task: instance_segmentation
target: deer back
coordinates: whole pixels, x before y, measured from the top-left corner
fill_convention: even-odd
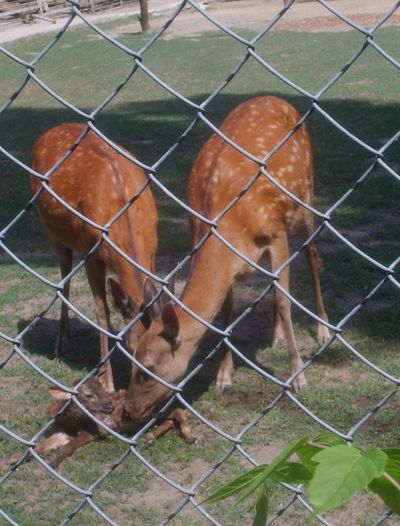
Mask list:
[[[213,218],[225,208],[234,198],[238,196],[259,170],[259,165],[234,148],[215,133],[204,146],[195,162],[190,176],[188,188],[190,206],[208,218]],[[225,216],[218,222],[218,231],[246,253],[246,247],[260,236],[266,238],[280,229],[286,230],[290,233],[295,230],[303,219],[303,209],[281,191],[260,172],[257,180]],[[263,159],[298,123],[300,116],[296,109],[288,102],[276,97],[267,96],[252,99],[236,107],[225,120],[220,128],[221,132],[243,149],[259,159]],[[309,135],[303,124],[278,151],[267,160],[266,169],[269,174],[288,190],[307,203],[311,203],[313,196],[312,155]],[[192,219],[191,223],[196,242],[206,228],[198,219]]]
[[[130,257],[150,270],[154,270],[154,259],[157,243],[157,212],[151,192],[148,187],[139,195],[146,182],[146,177],[142,169],[117,152],[93,132],[89,131],[72,153],[57,169],[50,177],[49,184],[52,190],[69,205],[87,218],[99,225],[104,226],[136,195],[138,196],[131,206],[110,226],[108,234],[110,239]],[[59,243],[85,256],[100,237],[101,232],[76,216],[48,192],[44,190],[36,203],[44,231],[49,240],[55,244]],[[32,156],[32,168],[42,174],[46,174],[65,153],[70,149],[85,130],[85,125],[72,123],[58,125],[46,132],[35,144]],[[101,243],[95,256],[103,261],[106,267],[115,272],[119,277],[123,288],[129,280],[129,292],[136,302],[141,303],[143,278],[106,243]],[[31,177],[31,189],[34,194],[41,186],[39,178]]]

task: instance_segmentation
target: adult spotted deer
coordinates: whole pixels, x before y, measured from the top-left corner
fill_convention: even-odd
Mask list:
[[[250,188],[218,222],[217,233],[255,263],[266,254],[270,256],[272,272],[276,272],[289,258],[288,235],[296,232],[307,238],[314,230],[313,214],[288,197],[261,174]],[[194,164],[189,181],[189,205],[209,220],[216,217],[244,188],[257,172],[259,165],[214,134],[203,147]],[[232,285],[251,270],[250,265],[231,251],[217,236],[212,234],[192,260],[190,272],[181,300],[185,305],[206,321],[211,322],[222,307],[225,322],[228,321],[232,307]],[[171,383],[179,381],[184,374],[206,327],[181,308],[168,301],[159,307],[159,314],[153,317],[150,327],[142,336],[139,342],[136,356],[147,369]],[[243,103],[231,112],[221,126],[221,132],[250,154],[261,159],[297,125],[300,114],[287,102],[277,97],[259,97]],[[276,180],[305,203],[313,204],[313,166],[311,144],[307,129],[303,124],[267,161],[267,170]],[[135,366],[125,405],[125,409],[134,421],[146,421],[153,413],[162,400],[171,394],[169,390]],[[297,348],[292,325],[290,300],[277,288],[274,341],[285,335],[293,374],[300,369],[303,363]],[[308,244],[305,249],[312,275],[317,314],[322,320],[327,320],[321,294],[319,279],[319,261],[315,244]],[[217,389],[221,391],[231,384],[233,366],[230,352],[225,349],[217,379]],[[191,218],[191,225],[195,244],[210,228],[198,219]],[[279,283],[284,289],[289,290],[289,267],[279,273]],[[294,378],[293,385],[296,390],[306,388],[306,380],[303,373]],[[330,336],[327,327],[320,323],[318,327],[318,339],[323,342]]]
[[[104,226],[139,192],[147,180],[142,169],[117,152],[90,130],[80,143],[50,177],[49,185],[54,192],[71,207],[97,225]],[[106,270],[112,271],[118,277],[119,283],[111,278],[108,282],[115,305],[128,322],[138,311],[143,299],[144,274],[136,269],[104,240],[85,262],[87,276],[94,298],[98,325],[105,329],[110,330],[110,314],[106,296]],[[44,232],[58,258],[62,279],[72,271],[73,251],[85,257],[100,239],[101,231],[77,216],[53,197],[49,191],[44,190],[37,201],[37,207]],[[148,186],[130,206],[108,229],[108,238],[130,258],[150,271],[154,271],[154,260],[157,244],[157,212],[151,192]],[[84,124],[62,124],[47,131],[35,144],[32,157],[32,168],[42,174],[46,174],[69,150],[85,130]],[[61,317],[56,347],[56,356],[67,350],[70,340],[70,329],[67,303],[61,302]],[[110,361],[101,368],[99,377],[105,388],[111,392],[114,388]],[[143,331],[143,324],[137,323],[130,331],[128,341],[131,352],[135,351],[138,338]],[[101,358],[105,357],[108,352],[108,339],[106,334],[100,333]],[[31,189],[34,194],[39,190],[41,183],[39,178],[31,177]],[[69,280],[64,287],[64,296],[68,301],[70,285]]]

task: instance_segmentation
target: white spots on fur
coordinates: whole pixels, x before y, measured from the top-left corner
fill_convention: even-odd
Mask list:
[[[216,169],[213,174],[211,178],[211,182],[215,184],[217,184],[219,182],[219,178],[220,174],[219,169]]]
[[[256,140],[256,146],[260,148],[261,149],[265,149],[267,145],[266,144],[266,140],[265,136],[263,137],[258,137]]]
[[[207,157],[204,163],[204,166],[206,170],[209,169],[213,161],[213,157],[211,155]],[[196,176],[194,180],[198,179],[197,178],[197,176]]]

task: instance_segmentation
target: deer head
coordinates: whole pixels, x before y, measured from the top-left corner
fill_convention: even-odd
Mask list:
[[[126,325],[130,323],[135,316],[139,313],[141,306],[134,301],[125,290],[121,287],[120,283],[112,278],[108,278],[107,282],[109,295],[112,299],[113,304],[115,308],[122,316]],[[146,325],[142,322],[139,321],[133,325],[127,334],[126,338],[129,350],[134,355],[136,354],[136,350],[141,336],[145,330]]]
[[[168,382],[173,383],[182,377],[188,364],[180,355],[180,340],[179,336],[180,330],[179,322],[175,307],[172,302],[167,300],[163,295],[146,310],[142,320],[146,329],[139,341],[137,346],[136,357],[141,364],[149,371],[155,375],[162,378]],[[144,423],[150,419],[161,403],[171,394],[170,390],[136,365],[133,364],[131,381],[127,391],[124,407],[124,411],[129,414],[130,418],[138,424]],[[144,305],[148,305],[155,298],[157,291],[152,281],[146,280],[144,287]]]
[[[113,402],[111,398],[97,378],[90,378],[80,387],[77,397],[78,401],[98,420],[111,427],[113,426],[112,417],[114,406]],[[101,434],[104,432],[78,405],[73,403],[69,406],[65,412],[57,418],[58,426],[73,433],[85,429],[95,434]],[[71,399],[71,393],[65,391],[56,386],[48,387],[48,391],[57,402],[49,405],[46,409],[47,415],[52,418],[55,417],[66,402]]]

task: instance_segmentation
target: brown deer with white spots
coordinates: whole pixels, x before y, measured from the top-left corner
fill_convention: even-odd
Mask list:
[[[146,176],[141,168],[121,155],[93,132],[89,131],[72,153],[50,177],[49,184],[52,190],[71,207],[96,224],[104,227],[131,199],[133,204],[110,226],[108,233],[109,239],[130,258],[149,271],[154,271],[154,259],[157,246],[157,213],[153,197],[148,186],[134,201],[135,196],[141,191],[146,181]],[[87,278],[94,297],[98,326],[110,331],[110,313],[106,296],[106,271],[112,271],[118,278],[119,282],[109,278],[108,285],[116,307],[128,323],[138,312],[143,300],[144,274],[135,268],[104,240],[85,262]],[[101,231],[81,219],[59,202],[45,189],[37,200],[37,207],[44,232],[58,259],[63,279],[72,271],[73,251],[85,257],[100,239]],[[87,128],[82,124],[62,124],[47,131],[35,144],[32,157],[32,168],[40,174],[46,174],[70,149]],[[56,356],[66,352],[70,343],[70,330],[68,306],[62,301],[60,322],[56,346]],[[112,392],[114,387],[110,360],[100,369],[99,378],[107,391]],[[136,352],[136,344],[144,329],[141,322],[132,327],[128,336],[128,343],[132,353]],[[101,358],[108,354],[108,336],[101,331],[100,336]],[[31,177],[31,191],[36,194],[41,184],[39,178]],[[69,280],[64,287],[63,294],[68,301],[70,286]]]
[[[288,236],[296,232],[307,238],[314,230],[313,214],[288,197],[261,174],[251,187],[218,222],[217,232],[254,263],[269,254],[273,273],[277,271],[289,258]],[[194,164],[189,181],[189,205],[209,220],[216,217],[243,189],[257,172],[259,165],[238,151],[215,133],[203,147]],[[215,235],[211,235],[192,260],[190,272],[181,300],[188,308],[210,323],[221,308],[225,324],[229,320],[232,308],[232,285],[252,270],[250,265],[236,255]],[[182,378],[203,334],[207,331],[205,326],[180,307],[168,301],[159,310],[159,314],[153,317],[151,325],[139,341],[136,357],[152,372],[171,383],[177,382]],[[259,97],[242,104],[232,111],[222,124],[221,131],[242,148],[261,159],[294,128],[300,119],[300,114],[287,102],[277,97]],[[267,171],[280,183],[308,205],[313,203],[313,168],[311,144],[307,129],[303,124],[267,162]],[[124,407],[134,421],[147,421],[163,400],[171,394],[169,390],[137,367],[133,367],[133,376]],[[276,289],[276,312],[273,336],[274,342],[285,335],[291,363],[291,374],[295,373],[304,365],[296,345],[291,316],[291,301],[281,292]],[[318,256],[315,244],[308,244],[305,250],[311,270],[316,302],[316,313],[323,320],[327,320],[320,289]],[[231,384],[233,365],[230,352],[225,348],[217,378],[217,390],[221,392]],[[210,228],[196,218],[191,218],[191,225],[196,244]],[[289,267],[279,274],[279,284],[289,291]],[[299,390],[306,387],[306,378],[302,372],[293,380],[293,387]],[[329,330],[324,324],[318,323],[318,339],[322,342],[329,338]]]

